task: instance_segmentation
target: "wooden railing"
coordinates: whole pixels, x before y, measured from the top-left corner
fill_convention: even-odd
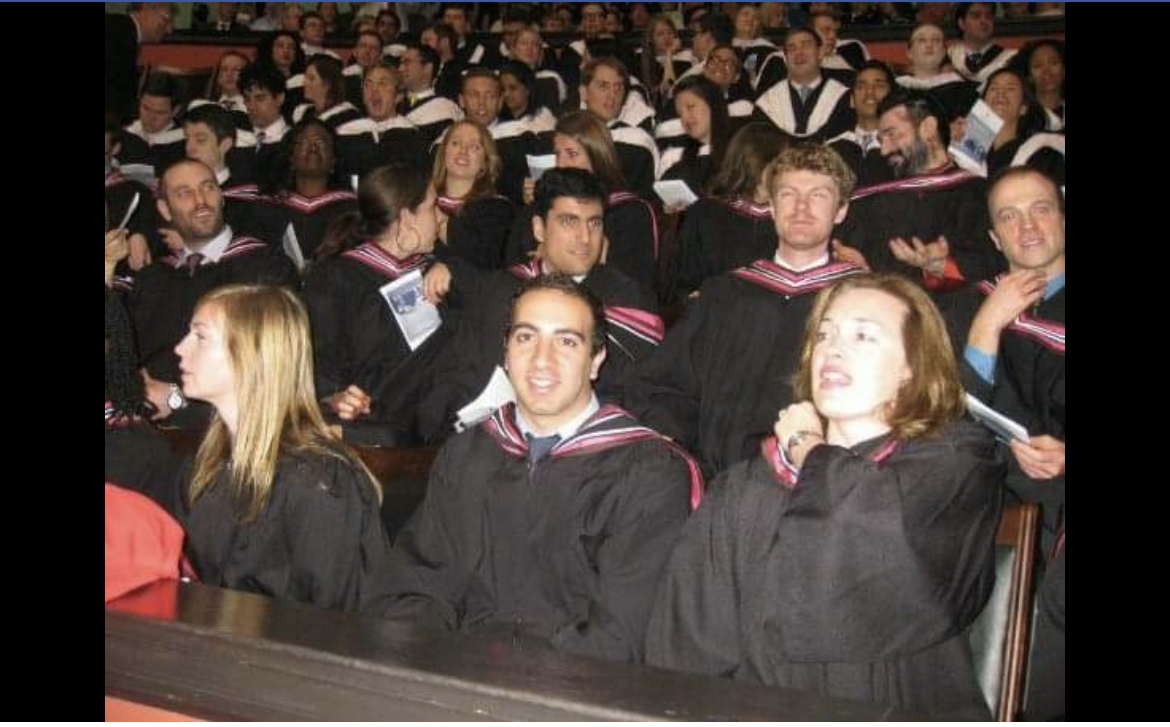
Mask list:
[[[251,594],[162,580],[107,604],[105,622],[105,677],[107,698],[198,718],[244,720],[648,720],[859,721],[915,719],[888,706],[826,698],[811,694],[568,655],[536,644],[437,632],[411,624],[322,610]]]

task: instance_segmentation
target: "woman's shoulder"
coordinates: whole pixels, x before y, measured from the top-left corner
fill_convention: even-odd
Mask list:
[[[314,447],[303,447],[286,451],[282,454],[278,463],[277,478],[284,487],[288,497],[325,497],[346,498],[356,494],[365,499],[371,485],[367,471],[355,454],[340,444],[327,443]]]
[[[990,461],[995,460],[995,439],[987,428],[967,418],[961,418],[945,426],[937,435],[915,437],[901,444],[899,448],[904,455],[918,457],[945,457],[954,463],[963,457]]]

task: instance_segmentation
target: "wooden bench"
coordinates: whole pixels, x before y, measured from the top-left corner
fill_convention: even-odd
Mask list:
[[[916,719],[884,705],[827,698],[814,694],[564,654],[534,643],[434,631],[413,624],[323,610],[251,594],[174,581],[157,581],[106,605],[105,678],[107,705],[142,705],[198,718],[244,720],[553,720],[863,721]]]

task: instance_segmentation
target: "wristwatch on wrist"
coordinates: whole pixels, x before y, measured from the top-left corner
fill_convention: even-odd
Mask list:
[[[187,402],[178,383],[171,383],[169,386],[169,393],[167,399],[167,406],[173,411],[181,410],[187,406]]]
[[[818,432],[807,430],[798,430],[788,437],[785,446],[786,453],[791,457],[793,450],[807,439],[813,437],[823,440],[823,435]]]

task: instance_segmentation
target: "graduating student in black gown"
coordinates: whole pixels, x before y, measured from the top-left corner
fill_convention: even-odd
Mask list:
[[[660,159],[659,177],[664,180],[681,179],[697,197],[702,194],[709,180],[720,167],[731,137],[732,129],[721,89],[703,76],[695,76],[684,80],[674,87],[674,101],[685,135],[676,146],[664,151]]]
[[[1010,68],[997,71],[988,78],[982,98],[1004,122],[993,141],[986,160],[986,170],[990,178],[1002,169],[1013,165],[1022,146],[1033,136],[1044,131],[1047,120],[1044,110],[1034,97],[1026,82],[1022,72]],[[1031,155],[1028,164],[1055,172],[1060,171],[1060,179],[1063,184],[1063,154],[1041,148]]]
[[[702,493],[696,465],[682,450],[617,407],[601,406],[591,387],[606,356],[606,325],[601,302],[566,275],[542,275],[527,282],[515,296],[506,333],[505,366],[517,398],[479,426],[455,436],[442,449],[432,469],[425,500],[397,538],[388,573],[389,597],[380,611],[386,616],[411,618],[464,633],[486,633],[510,637],[519,648],[528,639],[569,652],[622,661],[641,661],[646,620],[659,577],[686,517]]]
[[[327,125],[318,120],[309,119],[295,126],[285,138],[286,156],[280,157],[287,162],[276,164],[260,188],[261,194],[253,212],[257,236],[295,255],[297,250],[302,261],[310,261],[323,241],[328,224],[338,216],[357,209],[356,195],[351,186],[353,180],[343,177],[343,166],[337,158],[337,138]]]
[[[187,534],[186,552],[204,583],[334,609],[355,611],[374,598],[386,566],[390,546],[380,518],[380,486],[358,458],[340,442],[323,421],[315,396],[308,315],[295,293],[278,287],[245,285],[223,287],[202,299],[192,319],[190,331],[178,347],[187,395],[211,403],[216,413],[197,453],[180,470],[175,508]]]
[[[882,61],[872,60],[865,62],[858,71],[851,92],[851,104],[856,116],[856,125],[853,129],[827,141],[850,165],[857,176],[859,188],[890,180],[894,174],[882,154],[877,109],[880,103],[895,87],[893,74]]]
[[[438,204],[440,219],[439,235],[443,245],[439,250],[440,258],[457,257],[483,270],[494,270],[503,267],[505,246],[512,224],[514,209],[511,201],[496,191],[503,167],[497,146],[488,130],[474,122],[465,120],[454,123],[444,135],[435,153],[432,180],[439,195]]]
[[[908,66],[906,75],[898,76],[896,82],[902,89],[923,91],[934,97],[946,113],[948,121],[966,115],[978,96],[978,84],[971,82],[944,64],[947,60],[944,29],[932,23],[921,23],[914,28],[907,43]]]
[[[299,287],[295,266],[279,247],[269,245],[253,237],[236,234],[225,222],[223,196],[211,168],[196,160],[183,160],[166,169],[160,178],[157,212],[179,233],[183,245],[177,252],[156,260],[137,274],[129,298],[129,308],[134,321],[138,350],[146,377],[147,397],[163,418],[186,407],[179,381],[179,369],[174,347],[185,334],[197,301],[214,288],[233,283],[270,283]],[[206,407],[198,406],[169,421],[176,426],[202,426]]]
[[[788,134],[811,141],[825,141],[845,132],[853,125],[848,86],[831,77],[821,69],[819,56],[822,43],[819,35],[810,28],[795,28],[786,36],[784,49],[788,67],[786,78],[769,87],[764,86],[763,75],[757,89],[759,93],[753,120],[769,121]]]
[[[384,64],[379,64],[368,70],[361,82],[361,94],[367,116],[347,123],[338,128],[338,156],[348,178],[357,175],[359,179],[378,167],[395,162],[407,162],[422,166],[429,165],[426,142],[416,127],[396,110],[400,96],[401,78],[396,69]]]
[[[860,252],[874,272],[898,272],[933,289],[951,285],[954,280],[977,280],[994,275],[1004,264],[987,234],[986,181],[958,167],[946,152],[951,139],[945,113],[931,96],[918,92],[903,94],[899,92],[886,95],[877,108],[883,131],[882,152],[893,171],[895,179],[854,191],[849,214],[834,234],[843,244]]]
[[[1008,261],[1009,272],[992,280],[980,281],[943,299],[954,343],[963,356],[964,383],[968,390],[986,403],[1028,429],[1030,444],[1014,439],[1010,444],[1008,487],[1018,498],[1042,504],[1047,544],[1054,537],[1064,505],[1065,375],[1064,200],[1052,179],[1027,167],[1008,169],[993,180],[989,201],[996,243]]]
[[[577,168],[592,172],[601,183],[606,192],[604,233],[607,240],[604,262],[651,291],[657,288],[657,262],[660,251],[660,228],[659,211],[654,203],[632,192],[627,186],[610,132],[596,115],[589,111],[576,111],[566,115],[557,122],[551,144],[558,168]],[[538,245],[530,223],[535,211],[530,207],[517,215],[505,252],[506,261],[513,264],[527,262]],[[525,181],[526,188],[534,188],[534,182]]]
[[[660,343],[665,329],[650,291],[609,265],[599,264],[603,245],[604,224],[609,220],[601,213],[604,192],[592,174],[578,169],[548,170],[537,185],[532,219],[526,221],[539,245],[534,258],[488,274],[452,259],[449,266],[437,264],[427,278],[447,280],[432,287],[439,295],[450,291],[449,304],[460,315],[459,328],[437,363],[432,384],[419,411],[425,438],[434,439],[447,435],[457,412],[484,389],[500,361],[500,332],[507,325],[510,300],[523,281],[549,271],[573,275],[604,303],[608,329],[608,354],[596,386],[598,395],[607,400],[614,385],[633,364],[645,357]]]
[[[765,173],[779,242],[773,255],[706,281],[695,301],[656,351],[639,365],[620,383],[623,405],[646,423],[673,438],[696,454],[709,476],[757,453],[760,439],[767,435],[776,411],[792,400],[788,383],[797,366],[799,345],[816,292],[839,279],[862,272],[857,266],[832,260],[829,244],[834,224],[846,216],[854,176],[842,159],[830,148],[819,146],[790,146],[771,162]]]
[[[423,274],[434,261],[433,251],[437,234],[436,201],[427,170],[402,163],[377,168],[363,179],[358,194],[358,211],[342,215],[331,225],[318,258],[306,276],[304,296],[312,323],[316,389],[326,411],[341,420],[345,438],[370,443],[405,445],[417,438],[415,420],[421,372],[426,371],[446,336],[449,325],[442,325],[423,340],[411,340],[382,288],[412,273]],[[450,313],[444,305],[439,314],[449,324]]]
[[[688,522],[659,589],[647,636],[647,659],[650,664],[838,697],[881,703],[942,718],[990,717],[977,679],[966,631],[983,608],[994,581],[994,539],[999,518],[1003,470],[996,458],[992,436],[979,425],[964,419],[963,391],[943,321],[923,289],[899,275],[848,278],[818,295],[804,339],[794,397],[751,459],[729,468],[713,483],[710,496]]]

